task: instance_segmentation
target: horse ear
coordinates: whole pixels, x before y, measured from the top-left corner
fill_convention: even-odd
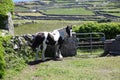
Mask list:
[[[71,27],[69,26],[71,25],[67,25],[67,28]]]
[[[72,25],[67,25],[67,29],[72,29]]]
[[[70,25],[67,25],[67,29],[69,26]]]

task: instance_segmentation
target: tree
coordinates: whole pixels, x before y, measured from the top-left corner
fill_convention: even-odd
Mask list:
[[[4,28],[5,25],[4,20],[8,19],[7,18],[7,13],[9,12],[13,13],[14,9],[14,4],[12,0],[0,0],[0,28]]]
[[[0,3],[0,15],[5,15],[9,12],[13,12],[14,10],[14,4],[12,0],[1,0]]]

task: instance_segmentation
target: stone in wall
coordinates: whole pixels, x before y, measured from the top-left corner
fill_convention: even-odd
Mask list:
[[[8,19],[5,21],[6,25],[6,29],[8,30],[10,35],[14,35],[14,28],[12,18],[12,14],[10,12],[6,15],[8,15]]]
[[[120,35],[117,35],[115,39],[107,40],[105,41],[104,46],[104,54],[101,56],[105,56],[109,54],[110,55],[120,55]]]

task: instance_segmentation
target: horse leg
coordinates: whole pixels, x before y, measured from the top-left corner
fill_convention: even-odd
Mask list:
[[[60,45],[56,45],[55,56],[56,54],[56,60],[58,57],[58,60],[62,60],[63,58],[63,57],[60,50]]]
[[[59,59],[63,59],[63,57],[59,48],[58,53]]]
[[[55,45],[55,58],[58,58],[58,45]]]
[[[36,57],[35,60],[38,60],[38,54],[40,50],[40,46],[41,47],[40,45],[37,49],[36,53]]]
[[[42,55],[42,61],[45,61],[45,54],[44,56],[45,52],[45,51],[47,47],[47,46],[44,42],[43,46]]]

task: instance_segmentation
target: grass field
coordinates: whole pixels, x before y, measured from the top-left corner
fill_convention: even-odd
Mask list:
[[[54,14],[67,15],[94,15],[94,13],[93,12],[89,10],[85,10],[84,8],[60,8],[56,9],[52,9],[45,11],[43,11],[44,13],[49,14]]]
[[[23,16],[42,16],[42,14],[38,13],[18,13],[18,15]]]
[[[120,18],[120,13],[106,13],[114,16],[119,16]]]
[[[74,57],[68,57],[63,59],[65,60],[61,61],[54,61],[52,60],[45,62],[34,65],[28,65],[21,71],[15,71],[11,70],[12,73],[7,74],[7,78],[6,76],[3,80],[119,80],[120,78],[120,66],[119,61],[120,63],[120,57],[104,57],[82,58],[79,56],[79,52],[78,55]]]
[[[15,6],[15,11],[20,10],[28,10],[28,9],[23,7]]]
[[[29,34],[27,33],[31,34],[42,31],[52,31],[52,30],[60,28],[65,27],[68,25],[79,25],[83,23],[85,21],[65,21],[61,20],[63,21],[55,20],[39,20],[41,21],[37,21],[37,23],[33,24],[28,24],[16,27],[15,28],[15,35],[25,34]],[[17,20],[19,21],[14,21],[14,23],[23,23],[26,21],[22,20],[21,21]]]

